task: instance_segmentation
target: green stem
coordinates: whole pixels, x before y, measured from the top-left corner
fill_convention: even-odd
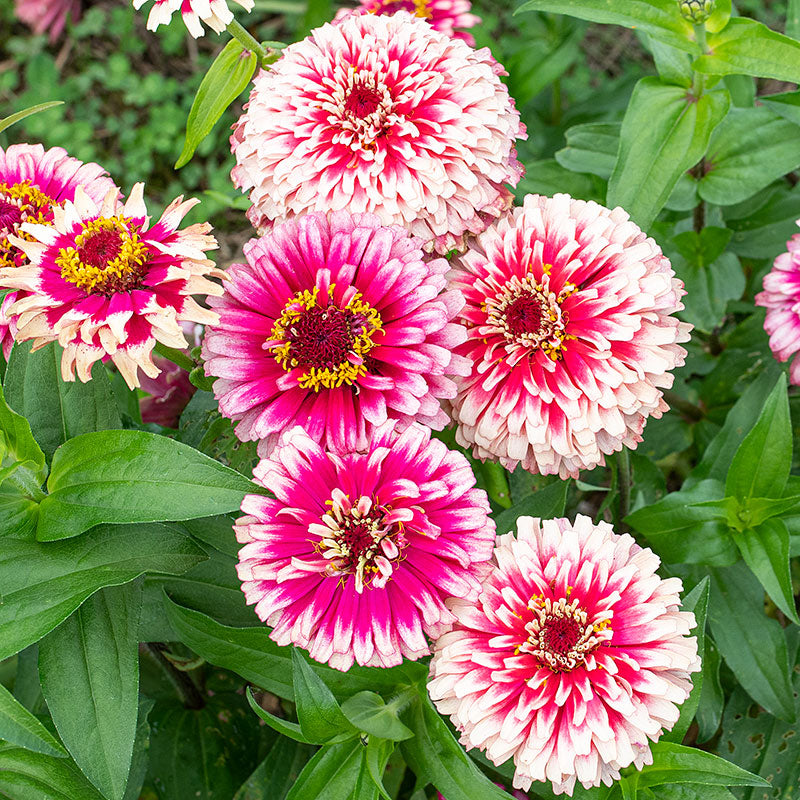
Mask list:
[[[499,464],[495,462],[484,462],[480,468],[486,484],[486,490],[491,500],[498,505],[506,509],[511,507],[511,502],[509,486],[505,469]]]
[[[697,101],[703,94],[705,87],[705,74],[695,71],[693,77],[692,94]],[[707,49],[706,34],[706,29],[704,24],[700,24],[694,26],[696,40],[702,53],[705,54]]]
[[[263,64],[268,54],[258,41],[239,23],[234,18],[227,26],[227,31],[242,44],[245,49],[255,53],[258,56],[259,64]]]
[[[183,369],[190,372],[197,366],[193,360],[183,351],[175,348],[171,348],[160,342],[156,342],[155,351],[162,356]]]
[[[618,454],[619,507],[619,515],[618,526],[624,526],[623,520],[628,515],[630,508],[631,484],[631,476],[630,455],[628,449],[624,447]]]
[[[676,410],[689,421],[694,422],[698,422],[704,418],[704,413],[702,409],[670,390],[663,391],[664,399],[670,407]]]
[[[143,643],[140,646],[162,669],[166,677],[180,697],[187,709],[199,710],[205,707],[205,701],[199,689],[189,675],[176,669],[174,665],[164,656],[163,651],[165,647],[162,643],[156,642]]]

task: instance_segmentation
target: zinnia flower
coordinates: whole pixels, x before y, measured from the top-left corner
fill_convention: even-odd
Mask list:
[[[168,24],[174,12],[180,11],[183,21],[191,35],[195,38],[203,36],[205,32],[202,23],[218,33],[222,33],[234,18],[233,14],[228,7],[226,0],[155,0],[147,19],[147,29],[154,31],[162,24]],[[254,0],[233,0],[248,12],[253,8]],[[133,7],[138,10],[147,0],[133,0]]]
[[[447,375],[466,374],[469,365],[450,351],[465,340],[463,327],[450,322],[464,303],[459,292],[443,292],[448,264],[444,259],[424,261],[420,243],[398,226],[382,227],[377,216],[342,213],[310,214],[277,226],[271,233],[244,246],[247,264],[233,264],[224,297],[210,301],[221,317],[218,325],[208,327],[202,348],[207,374],[219,377],[213,386],[222,414],[239,422],[235,430],[241,441],[260,440],[259,455],[266,458],[285,429],[298,424],[326,447],[340,452],[366,448],[371,429],[392,417],[401,420],[403,427],[416,419],[441,430],[449,421],[439,399],[455,397],[455,384]]]
[[[57,339],[64,349],[61,366],[63,380],[74,380],[75,369],[81,382],[90,380],[92,363],[109,356],[131,388],[139,386],[138,369],[153,378],[159,373],[150,356],[157,341],[174,348],[188,346],[179,323],[184,320],[207,323],[216,321],[217,315],[195,303],[190,294],[221,294],[222,288],[206,276],[224,276],[203,253],[217,246],[207,222],[177,229],[188,210],[200,201],[175,199],[156,223],[150,226],[143,200],[143,184],[136,184],[124,206],[118,210],[116,189],[109,192],[99,206],[79,188],[74,201],[55,211],[53,226],[25,223],[21,229],[37,240],[32,242],[12,237],[12,242],[23,249],[31,262],[24,266],[0,269],[0,286],[22,291],[7,313],[17,317],[17,341],[32,339],[34,349]]]
[[[795,234],[787,243],[787,252],[782,253],[775,259],[772,269],[763,279],[763,291],[756,295],[754,303],[767,309],[764,327],[769,337],[769,345],[775,358],[782,362],[787,360],[800,350],[800,234]],[[794,357],[790,369],[790,382],[795,385],[800,385],[800,358]]]
[[[403,657],[417,659],[430,653],[426,635],[434,639],[455,620],[443,602],[452,595],[474,604],[494,545],[495,530],[485,492],[474,488],[475,479],[466,457],[430,437],[430,430],[416,423],[397,436],[393,420],[377,428],[366,452],[338,454],[327,453],[298,427],[284,436],[270,459],[259,463],[254,478],[273,492],[276,499],[247,494],[241,506],[246,515],[235,522],[236,537],[242,544],[238,572],[247,601],[272,629],[270,636],[280,645],[293,644],[308,649],[312,658],[344,671],[354,664],[389,667],[401,663]]]
[[[73,22],[77,21],[80,15],[81,5],[80,0],[15,0],[15,15],[32,29],[36,34],[49,33],[49,38],[51,43],[55,41],[64,29],[67,19],[71,17]]]
[[[236,125],[230,142],[238,163],[231,173],[236,186],[250,191],[252,206],[247,215],[255,226],[263,229],[290,216],[308,211],[342,210],[377,213],[385,224],[401,224],[441,254],[462,245],[465,234],[478,232],[512,203],[506,184],[516,185],[523,171],[515,156],[514,139],[526,137],[517,112],[498,74],[505,74],[486,48],[480,52],[431,28],[425,21],[402,12],[387,16],[352,14],[336,26],[327,24],[313,31],[310,37],[285,49],[279,61],[256,77],[247,110]]]
[[[475,46],[475,40],[470,34],[456,29],[473,27],[481,22],[480,18],[470,12],[471,4],[469,0],[359,0],[360,6],[355,9],[342,9],[337,13],[336,22],[340,21],[353,13],[392,14],[398,11],[406,11],[425,20],[435,29],[451,37],[461,39],[471,46]]]
[[[451,717],[466,748],[480,748],[497,766],[512,757],[516,768],[513,787],[527,790],[533,781],[552,781],[555,793],[572,793],[576,779],[587,788],[618,779],[621,768],[652,763],[648,739],[655,741],[679,719],[678,705],[685,701],[693,687],[688,674],[700,670],[696,638],[687,635],[695,623],[694,614],[680,611],[680,579],[661,580],[656,573],[660,559],[650,550],[639,547],[630,535],[616,535],[608,523],[593,524],[590,518],[579,514],[573,526],[567,519],[540,521],[527,516],[518,518],[518,535],[499,536],[491,573],[485,580],[477,604],[457,599],[447,603],[459,621],[436,642],[428,690],[439,711]]]
[[[63,148],[55,147],[46,151],[41,144],[14,144],[4,150],[0,147],[0,268],[20,267],[29,262],[23,250],[8,239],[11,235],[30,240],[31,236],[20,229],[24,223],[52,224],[54,208],[74,199],[77,187],[82,186],[85,193],[98,203],[111,190],[118,191],[104,169],[96,163],[84,163],[69,156]],[[0,307],[0,343],[4,357],[8,360],[16,329],[15,321],[8,316],[8,309],[16,299],[16,293],[8,292]]]
[[[647,416],[659,417],[668,408],[660,390],[672,386],[671,370],[683,364],[686,351],[677,343],[687,341],[692,327],[671,315],[682,308],[683,287],[656,243],[631,222],[626,212],[560,194],[552,198],[532,196],[476,239],[467,254],[453,262],[451,286],[462,291],[467,301],[460,318],[468,329],[468,342],[456,350],[472,362],[472,375],[459,383],[459,392],[452,405],[459,445],[472,446],[475,457],[498,459],[509,471],[521,463],[526,470],[566,477],[604,463],[604,455],[639,443]]]

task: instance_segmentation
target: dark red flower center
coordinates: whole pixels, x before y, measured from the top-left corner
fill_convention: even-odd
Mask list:
[[[370,524],[371,520],[363,521],[352,521],[348,520],[341,531],[339,538],[341,542],[348,550],[348,554],[344,557],[341,567],[344,571],[353,572],[357,569],[360,557],[369,557],[375,549],[375,541]]]
[[[321,369],[331,369],[346,361],[357,334],[356,330],[360,333],[364,326],[351,311],[330,306],[325,308],[314,307],[305,311],[288,332],[292,355],[300,366]]]
[[[105,270],[109,263],[115,260],[119,255],[122,249],[122,242],[119,231],[113,230],[99,230],[86,239],[77,250],[79,258],[83,263],[101,270]]]
[[[541,635],[542,644],[555,654],[562,656],[567,655],[583,636],[583,627],[575,618],[550,618],[545,622]]]
[[[511,334],[516,337],[525,334],[535,334],[539,332],[542,326],[544,309],[541,296],[530,292],[518,296],[505,310],[505,320]]]
[[[354,86],[345,99],[345,110],[357,117],[362,119],[373,113],[381,104],[381,96],[375,89],[363,86]]]
[[[5,200],[0,197],[0,231],[9,231],[13,229],[22,222],[23,216],[22,212],[19,206]]]

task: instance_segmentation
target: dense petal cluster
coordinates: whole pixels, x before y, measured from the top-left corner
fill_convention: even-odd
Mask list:
[[[402,224],[440,254],[462,246],[466,233],[477,233],[511,204],[511,196],[504,184],[516,185],[522,172],[514,147],[515,139],[526,137],[517,111],[498,75],[504,73],[487,49],[475,52],[468,45],[431,28],[424,20],[400,12],[386,16],[352,14],[338,24],[316,29],[309,38],[288,47],[276,64],[256,77],[246,112],[235,126],[231,141],[238,165],[231,171],[235,185],[250,192],[249,219],[259,230],[303,211],[375,212],[384,224]]]
[[[203,24],[218,33],[223,32],[228,24],[234,19],[233,14],[229,8],[226,0],[155,0],[148,15],[147,28],[154,31],[162,24],[168,24],[174,12],[179,11],[183,21],[191,35],[195,38],[205,35]],[[247,11],[253,10],[254,0],[233,0]],[[137,9],[141,8],[147,0],[133,0],[133,7]]]
[[[15,13],[18,18],[25,23],[37,34],[49,33],[49,38],[51,42],[55,41],[63,31],[69,18],[74,22],[79,18],[81,7],[81,0],[15,0]]]
[[[406,11],[412,15],[424,19],[435,29],[451,37],[461,39],[471,46],[475,46],[475,40],[471,35],[459,29],[470,28],[480,23],[482,19],[471,13],[471,0],[359,0],[360,5],[355,9],[340,9],[335,20],[340,21],[351,13],[391,14],[401,11]]]
[[[417,420],[440,430],[448,421],[439,399],[455,397],[455,384],[449,375],[466,375],[469,365],[450,351],[465,340],[463,327],[450,322],[464,304],[460,293],[445,291],[446,259],[424,260],[420,244],[399,226],[383,227],[375,215],[311,214],[288,221],[244,247],[247,263],[231,266],[224,296],[210,301],[220,316],[219,324],[207,328],[203,346],[207,374],[219,377],[213,386],[222,414],[239,421],[235,431],[242,441],[260,440],[259,455],[267,456],[284,430],[299,424],[317,441],[336,451],[365,449],[371,429],[393,417],[405,425]]]
[[[69,156],[63,148],[55,147],[47,150],[40,144],[16,144],[0,150],[0,268],[20,267],[28,262],[27,257],[22,249],[10,241],[11,236],[32,240],[32,236],[21,229],[24,223],[52,224],[54,208],[73,200],[78,186],[94,201],[101,202],[104,196],[116,187],[103,168],[96,163],[85,163]],[[8,358],[16,329],[15,321],[8,314],[8,309],[16,299],[15,292],[8,292],[0,308],[0,344],[4,357]]]
[[[659,417],[667,408],[660,390],[672,386],[671,370],[683,364],[686,351],[677,343],[687,341],[692,327],[672,315],[682,308],[683,287],[656,243],[642,232],[621,208],[612,210],[561,194],[551,198],[527,195],[523,204],[476,238],[469,251],[454,263],[450,286],[463,292],[467,302],[460,316],[468,331],[468,341],[456,351],[472,363],[471,377],[459,382],[459,392],[452,404],[459,445],[472,446],[477,457],[498,459],[503,466],[566,477],[603,463],[605,454],[638,444],[647,416]]]
[[[178,230],[182,218],[197,201],[177,199],[170,204],[156,223],[151,225],[143,200],[143,184],[137,184],[121,209],[113,188],[99,206],[79,187],[74,201],[54,209],[52,225],[23,223],[21,230],[32,237],[33,242],[13,237],[12,242],[26,253],[28,264],[0,269],[0,287],[18,290],[18,299],[5,311],[16,318],[18,341],[33,339],[34,349],[56,339],[64,348],[61,366],[63,380],[82,380],[89,381],[93,363],[110,356],[131,388],[139,386],[139,369],[152,378],[159,373],[150,356],[157,341],[176,348],[188,346],[179,322],[186,320],[202,323],[216,322],[217,315],[197,304],[190,295],[221,294],[222,289],[207,276],[224,276],[204,254],[217,246],[207,222]]]
[[[795,234],[787,243],[787,251],[777,257],[770,272],[763,279],[763,291],[756,295],[754,303],[767,309],[764,327],[769,337],[769,344],[775,358],[782,362],[787,360],[800,351],[800,234]],[[795,385],[800,385],[800,358],[794,357],[790,369],[790,382]]]
[[[256,480],[274,492],[274,499],[258,495],[246,495],[235,529],[241,548],[238,572],[247,601],[272,629],[270,636],[281,645],[293,643],[309,650],[311,657],[344,671],[354,664],[389,667],[430,653],[426,635],[435,639],[455,619],[443,602],[450,596],[474,603],[495,542],[495,530],[485,492],[474,488],[475,479],[466,458],[430,436],[430,430],[415,423],[398,436],[392,420],[376,429],[366,452],[329,454],[298,428],[285,435],[269,460],[262,461],[254,472]]]
[[[679,611],[681,580],[658,578],[659,557],[637,545],[631,535],[616,535],[608,523],[593,524],[591,518],[579,515],[573,525],[565,519],[543,521],[527,517],[518,518],[518,535],[508,534],[498,538],[491,575],[486,579],[477,604],[456,600],[447,603],[459,621],[437,641],[431,668],[430,694],[440,712],[451,717],[466,748],[480,748],[498,766],[512,757],[516,766],[514,787],[527,790],[533,781],[552,781],[556,793],[572,793],[576,779],[586,788],[617,779],[621,768],[653,762],[648,740],[655,741],[678,720],[679,706],[691,692],[690,673],[700,670],[696,638],[687,635],[695,623],[694,614]]]

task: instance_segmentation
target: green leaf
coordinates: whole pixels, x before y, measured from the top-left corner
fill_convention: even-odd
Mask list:
[[[794,720],[795,702],[789,680],[789,666],[785,634],[779,623],[763,614],[763,588],[745,565],[740,563],[730,567],[710,569],[712,592],[708,618],[711,632],[722,656],[748,694],[773,714],[783,719]]]
[[[20,704],[4,686],[0,683],[0,739],[10,744],[43,754],[58,757],[66,756],[67,752],[62,746],[30,711]]]
[[[400,720],[398,714],[399,703],[393,702],[387,704],[381,696],[371,691],[362,691],[349,698],[342,704],[341,709],[351,724],[360,730],[377,737],[394,741],[400,741],[410,738],[414,734]]]
[[[100,523],[111,522],[123,523],[184,520],[237,510],[247,493],[263,493],[262,489],[239,473],[190,447],[163,436],[137,430],[122,430],[87,433],[69,440],[54,454],[48,485],[49,494],[41,503],[36,537],[41,541],[51,541],[75,536]]]
[[[125,585],[101,589],[39,643],[39,670],[42,689],[54,722],[63,742],[82,771],[102,793],[113,800],[123,800],[130,768],[137,725],[139,672],[138,655],[138,618],[141,599],[141,581],[134,581]]]
[[[61,379],[61,349],[57,343],[51,343],[32,353],[27,343],[15,344],[10,357],[4,380],[4,387],[8,404],[29,421],[34,436],[49,460],[58,447],[72,437],[91,431],[117,429],[122,427],[113,392],[104,366],[99,362],[93,366],[91,382],[83,383],[79,381],[66,382]]]
[[[180,606],[167,600],[166,608],[170,621],[185,644],[209,662],[236,672],[247,680],[285,699],[294,700],[291,653],[295,648],[278,646],[269,636],[269,631],[263,626],[247,628],[233,628],[222,625],[204,614]],[[424,676],[427,671],[423,665],[410,664],[387,669],[352,666],[346,674],[313,661],[311,667],[321,677],[336,696],[347,697],[357,691],[379,688],[390,689]],[[414,677],[409,678],[409,670]]]
[[[148,716],[154,705],[154,700],[141,696],[139,703],[137,723],[132,761],[125,793],[124,800],[139,800],[147,770],[150,738],[150,728],[148,720]]]
[[[53,107],[63,105],[65,101],[49,101],[35,105],[14,113],[4,118],[0,118],[0,132],[22,120],[34,114],[39,113]]]
[[[241,694],[221,693],[208,698],[206,707],[198,710],[185,708],[173,702],[158,702],[150,714],[151,731],[149,781],[157,787],[159,800],[219,800],[232,797],[258,764],[259,721],[251,712]]]
[[[0,431],[3,435],[0,439],[0,451],[3,467],[19,461],[31,475],[32,479],[36,481],[40,494],[42,485],[47,475],[44,454],[34,438],[28,420],[13,411],[8,405],[4,396],[2,387],[0,387]]]
[[[613,172],[618,150],[620,134],[620,123],[586,123],[572,126],[565,132],[566,146],[555,153],[555,160],[563,167],[573,172],[593,174],[607,180]]]
[[[295,648],[291,648],[292,660],[294,692],[298,718],[303,735],[310,741],[318,744],[342,740],[356,736],[357,732],[344,715],[335,697],[327,686],[312,669]]]
[[[752,108],[734,108],[714,132],[708,147],[703,175],[698,184],[699,196],[708,202],[719,205],[730,205],[744,201],[777,179],[800,166],[800,127],[765,107]]]
[[[790,419],[785,375],[781,374],[777,382],[766,399],[758,419],[737,450],[727,474],[725,494],[744,500],[754,496],[773,498],[780,498],[789,476],[792,454],[792,429]]]
[[[190,161],[197,147],[211,131],[229,105],[242,93],[249,83],[258,65],[257,53],[249,51],[236,39],[232,38],[220,52],[203,78],[194,100],[188,117],[185,141],[181,154],[174,168],[179,169]]]
[[[785,31],[786,35],[796,39],[800,39],[800,0],[789,0],[787,4],[787,10]]]
[[[680,49],[697,53],[697,47],[692,26],[682,18],[677,4],[669,0],[617,0],[613,3],[602,0],[527,0],[514,13],[526,11],[546,11],[568,15],[592,22],[614,24],[639,30]]]
[[[11,800],[105,800],[101,794],[91,785],[71,759],[54,757],[18,748],[0,745],[0,795]]]
[[[232,800],[284,800],[289,791],[296,781],[303,767],[310,757],[313,751],[311,747],[290,740],[282,736],[275,740],[266,756],[237,792]]]
[[[253,695],[251,687],[247,687],[246,694],[248,702],[253,711],[270,727],[278,733],[295,741],[304,744],[313,744],[303,732],[299,724],[283,719],[272,714],[260,706]]]
[[[650,36],[647,43],[653,57],[661,82],[673,84],[687,88],[692,85],[692,77],[691,60],[686,52],[664,43]]]
[[[776,32],[761,23],[751,19],[738,17],[731,20],[723,30],[708,36],[706,54],[696,59],[692,67],[699,72],[717,75],[742,74],[796,83],[800,83],[800,43],[789,37]]]
[[[800,91],[794,91],[777,94],[760,96],[759,103],[780,116],[796,125],[800,125]]]
[[[681,610],[685,612],[691,612],[695,613],[696,625],[692,630],[697,640],[698,653],[703,657],[705,638],[705,628],[710,589],[710,582],[707,576],[683,598]],[[702,671],[693,675],[693,688],[689,697],[681,707],[679,720],[671,730],[663,736],[663,740],[680,743],[683,739],[694,717],[699,705],[703,684],[704,675]]]
[[[725,90],[709,92],[696,99],[685,88],[662,84],[657,78],[647,77],[637,82],[622,124],[618,156],[609,184],[607,202],[608,207],[622,206],[640,227],[647,229],[667,201],[680,176],[701,159],[705,153],[712,131],[729,110],[730,98]],[[648,130],[648,137],[640,135],[643,129]]]
[[[491,782],[476,766],[456,740],[426,695],[421,695],[401,713],[402,720],[414,733],[414,737],[400,743],[400,748],[407,763],[420,779],[429,781],[449,800],[508,800],[507,795]]]
[[[655,504],[639,509],[626,517],[625,521],[636,530],[643,534],[656,552],[668,563],[700,563],[722,565],[732,564],[737,560],[738,555],[727,526],[716,509],[702,504],[719,499],[723,496],[723,485],[717,480],[705,480],[691,488],[671,493]]]
[[[386,800],[393,800],[392,796],[387,792],[383,782],[383,777],[388,761],[394,752],[395,746],[392,742],[380,738],[370,737],[367,743],[365,758],[368,772],[380,795]]]
[[[334,9],[332,0],[307,0],[306,11],[303,22],[303,29],[302,34],[306,34],[315,28],[329,22],[334,15]]]
[[[544,160],[528,161],[526,165],[526,173],[517,186],[515,192],[516,198],[521,199],[528,194],[541,194],[550,196],[558,192],[566,192],[573,197],[588,200],[592,199],[599,200],[603,198],[595,185],[601,183],[590,176],[573,172],[563,167],[554,158]]]
[[[702,690],[696,716],[698,727],[698,742],[706,742],[715,735],[719,727],[725,698],[720,684],[719,671],[721,661],[718,649],[710,638],[706,636],[703,657],[703,669]]]
[[[168,526],[154,524],[137,526],[102,526],[76,541],[45,543],[4,538],[0,553],[0,585],[4,591],[0,607],[0,660],[10,656],[38,640],[68,617],[87,598],[100,588],[127,583],[147,571],[171,574],[183,572],[206,557],[188,536]]]
[[[789,549],[789,533],[783,520],[773,518],[763,522],[755,528],[742,531],[732,530],[732,536],[743,557],[745,562],[758,579],[772,600],[791,621],[800,625],[796,609],[790,570]]]
[[[562,516],[565,508],[567,492],[569,487],[569,479],[552,483],[540,490],[535,491],[510,508],[499,513],[495,519],[497,530],[497,536],[516,529],[516,520],[521,516],[529,516],[547,519]]]
[[[729,249],[743,257],[760,259],[767,258],[772,259],[785,249],[785,242],[796,232],[797,203],[800,196],[800,184],[791,191],[787,185],[768,188],[765,192],[759,208],[755,198],[733,207],[726,207],[724,211],[726,215],[726,225],[734,231]]]
[[[306,765],[285,800],[359,800],[377,797],[377,788],[372,784],[370,793],[362,793],[360,780],[365,766],[365,747],[358,738],[348,742],[321,747]]]
[[[727,760],[701,750],[662,740],[652,745],[653,764],[644,766],[639,776],[638,785],[642,787],[678,783],[696,783],[712,786],[767,786],[771,785],[762,778],[743,769]]]

